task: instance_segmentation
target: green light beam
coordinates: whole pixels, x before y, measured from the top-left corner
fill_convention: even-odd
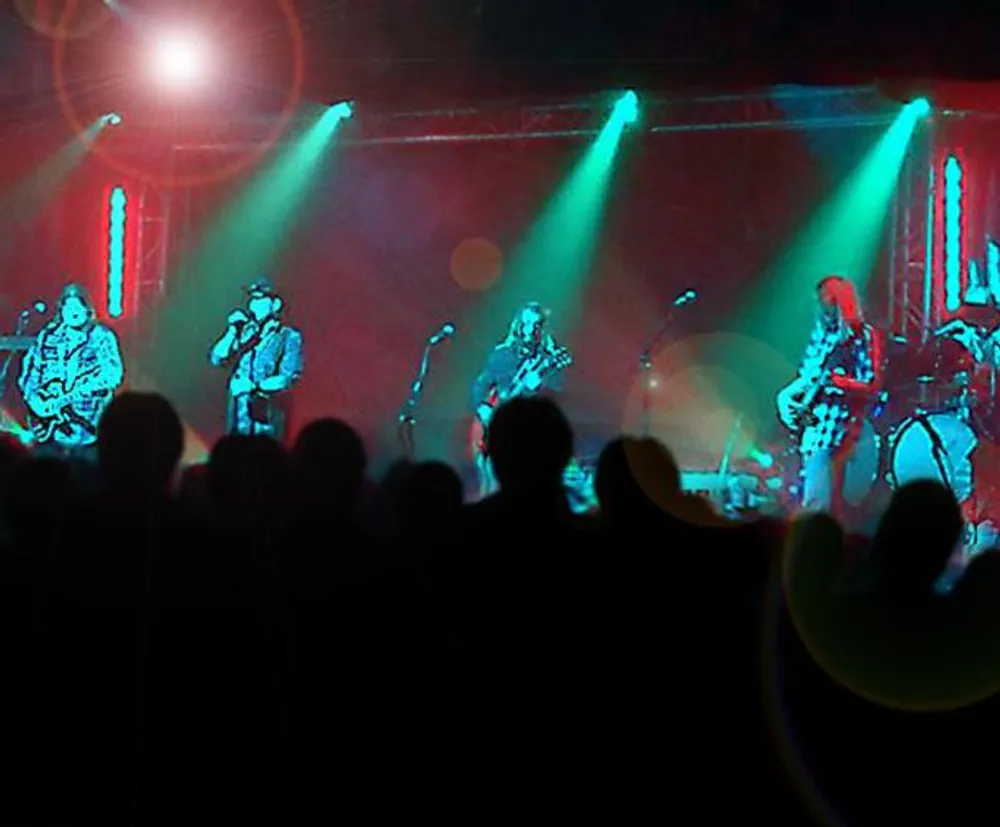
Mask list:
[[[842,275],[852,280],[863,298],[885,236],[884,229],[908,147],[924,107],[918,102],[906,106],[850,175],[818,210],[783,254],[752,288],[753,294],[728,329],[772,350],[777,357],[762,365],[756,348],[721,348],[707,357],[730,374],[751,381],[759,395],[755,412],[765,434],[777,430],[773,401],[775,391],[791,379],[816,318],[816,285],[826,275]],[[720,387],[720,397],[727,395]]]
[[[526,301],[538,301],[552,311],[555,335],[563,337],[576,326],[582,312],[584,292],[600,237],[615,160],[625,127],[638,118],[638,102],[634,92],[628,92],[619,99],[604,126],[545,206],[507,262],[500,280],[459,326],[464,333],[463,347],[456,350],[449,366],[449,384],[441,391],[440,404],[451,410],[466,408],[468,388],[489,348],[503,335],[515,311]],[[434,446],[433,456],[449,456],[449,446]]]
[[[318,175],[325,152],[341,123],[352,115],[349,103],[322,108],[314,121],[267,167],[258,173],[236,200],[229,205],[206,232],[196,250],[178,265],[183,278],[175,278],[170,297],[158,315],[155,353],[149,355],[146,367],[160,381],[162,390],[182,405],[197,398],[198,388],[189,380],[203,369],[208,350],[227,312],[242,299],[242,287],[262,274],[272,273],[301,223],[305,205]],[[204,342],[204,353],[191,346],[191,342]],[[182,353],[190,354],[186,361],[177,357]]]
[[[53,155],[17,182],[0,196],[0,210],[7,224],[30,223],[58,193],[68,177],[86,156],[97,137],[107,124],[103,117],[94,121],[83,134],[73,137]]]

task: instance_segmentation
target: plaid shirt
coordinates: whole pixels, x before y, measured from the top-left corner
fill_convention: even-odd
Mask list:
[[[864,325],[859,333],[838,326],[829,326],[820,321],[814,330],[799,369],[798,378],[817,390],[809,411],[808,423],[802,434],[800,451],[804,460],[817,452],[835,449],[855,438],[860,427],[860,413],[856,401],[851,400],[848,394],[833,384],[830,377],[838,375],[865,385],[872,383],[878,374],[875,359],[875,331],[868,325]]]
[[[45,388],[57,383],[70,390],[66,403],[73,414],[54,429],[50,438],[52,442],[69,447],[88,445],[96,441],[97,425],[114,392],[123,382],[124,370],[117,337],[111,329],[101,324],[92,324],[82,329],[74,329],[61,324],[47,326],[39,335],[23,360],[19,386],[24,398],[29,400]]]

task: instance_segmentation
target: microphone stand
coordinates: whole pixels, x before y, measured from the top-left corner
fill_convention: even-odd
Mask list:
[[[7,384],[10,368],[14,355],[14,349],[9,349],[0,368],[0,402],[6,398],[7,390]],[[14,336],[19,336],[23,335],[27,325],[29,317],[23,313],[18,317],[18,322],[15,329]]]
[[[651,373],[653,365],[652,352],[659,347],[665,338],[673,320],[673,308],[670,309],[662,325],[639,356],[639,375],[642,381],[642,390],[639,429],[641,437],[646,438],[650,436],[652,400]]]
[[[415,413],[421,399],[426,378],[429,372],[431,352],[436,345],[432,338],[425,345],[414,381],[411,385],[410,393],[399,413],[397,432],[403,455],[406,459],[411,461],[415,458],[414,427],[417,421]]]

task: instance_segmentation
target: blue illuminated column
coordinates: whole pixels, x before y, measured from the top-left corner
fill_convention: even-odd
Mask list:
[[[989,291],[992,296],[994,301],[1000,303],[1000,246],[994,241],[988,240],[986,250],[986,281]]]
[[[962,183],[963,171],[960,163],[955,156],[949,156],[945,164],[944,175],[945,190],[944,201],[945,308],[949,312],[955,313],[961,306],[962,281],[961,277],[962,257]]]
[[[107,312],[113,318],[121,317],[123,313],[125,254],[125,233],[127,213],[127,199],[123,187],[116,187],[111,191],[109,205],[107,295]]]

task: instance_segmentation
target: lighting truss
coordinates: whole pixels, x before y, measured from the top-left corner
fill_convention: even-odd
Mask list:
[[[833,88],[781,87],[741,94],[693,96],[640,96],[641,123],[638,130],[652,135],[698,131],[766,129],[813,129],[889,125],[898,113],[898,103],[886,100],[874,87],[841,87]],[[367,110],[360,101],[354,123],[338,139],[339,145],[391,145],[568,139],[592,137],[600,132],[614,102],[614,95],[604,95],[579,101],[550,104],[528,105],[514,103],[409,112],[385,112]],[[179,142],[175,148],[186,151],[246,151],[251,142]],[[810,114],[790,116],[790,112]]]

